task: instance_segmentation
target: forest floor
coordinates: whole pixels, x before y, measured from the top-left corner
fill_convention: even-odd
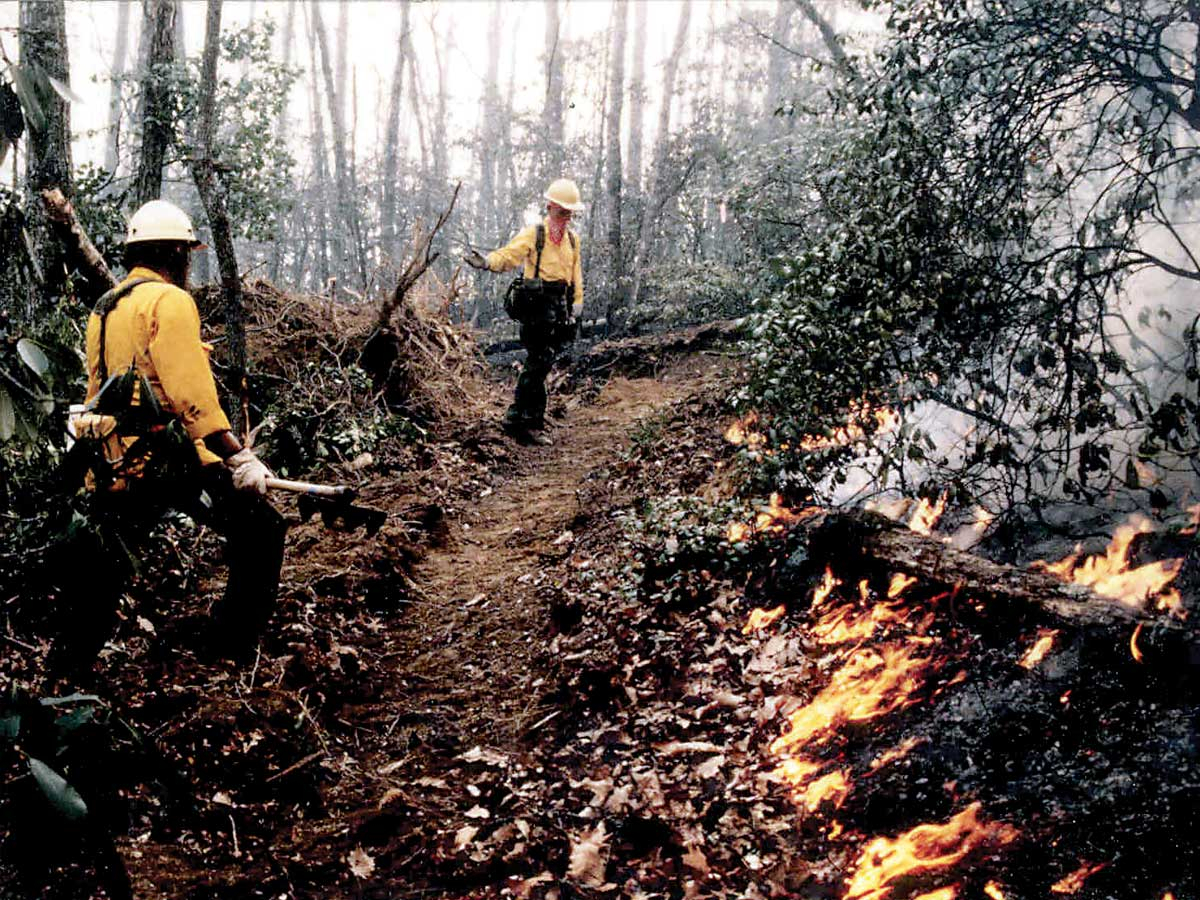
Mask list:
[[[183,522],[172,526],[143,578],[134,585],[91,685],[38,685],[40,644],[22,632],[0,673],[59,697],[83,686],[101,697],[107,717],[57,705],[59,725],[97,729],[96,740],[55,757],[116,846],[139,899],[322,898],[703,898],[845,900],[1032,900],[1067,894],[1083,900],[1183,900],[1200,890],[1200,848],[1187,838],[1200,824],[1195,614],[1200,578],[1194,527],[1156,527],[1134,546],[1135,564],[1178,556],[1185,621],[1159,619],[1132,634],[1121,617],[1064,623],[1045,607],[991,603],[939,581],[934,569],[907,580],[834,541],[812,542],[804,527],[824,513],[741,497],[740,451],[724,438],[737,366],[724,350],[690,335],[595,351],[555,376],[550,447],[519,445],[497,427],[511,385],[492,381],[480,406],[418,439],[330,469],[329,477],[356,484],[361,502],[389,512],[378,535],[336,531],[292,517],[279,605],[256,659],[243,665],[205,659],[203,633],[223,578],[220,540]],[[14,797],[0,875],[0,899],[106,897],[99,840],[64,829],[60,816],[23,817]]]
[[[253,671],[190,669],[190,660],[153,678],[163,692],[190,696],[165,717],[137,682],[126,685],[140,724],[195,781],[193,828],[153,827],[124,846],[138,897],[347,896],[480,896],[504,888],[503,869],[523,867],[452,863],[461,814],[478,805],[470,783],[451,783],[444,775],[470,753],[525,757],[546,719],[571,714],[570,703],[552,696],[560,663],[547,649],[556,629],[557,567],[570,565],[573,531],[629,502],[610,480],[634,434],[672,409],[723,392],[728,366],[723,356],[705,354],[666,361],[657,374],[592,383],[552,405],[551,447],[518,444],[497,428],[506,388],[498,385],[492,418],[463,427],[431,453],[419,478],[367,476],[360,501],[387,510],[391,520],[377,537],[329,532],[314,522],[292,528],[283,575],[282,634],[267,639]],[[720,422],[710,426],[719,441]]]

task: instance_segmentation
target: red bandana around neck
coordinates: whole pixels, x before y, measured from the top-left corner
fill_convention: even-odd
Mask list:
[[[549,238],[554,244],[561,244],[568,224],[568,220],[562,219],[557,219],[554,216],[548,217],[548,228],[547,230]]]

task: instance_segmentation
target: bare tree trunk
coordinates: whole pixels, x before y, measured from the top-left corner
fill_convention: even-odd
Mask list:
[[[606,159],[606,181],[605,188],[609,214],[607,236],[609,255],[609,298],[605,317],[611,328],[616,323],[617,313],[626,305],[625,282],[622,264],[621,234],[622,216],[622,167],[621,124],[624,94],[624,63],[627,22],[627,5],[617,2],[613,7],[613,29],[608,94],[608,151]]]
[[[793,0],[804,16],[817,28],[836,68],[847,78],[852,81],[857,81],[859,77],[858,73],[844,51],[833,27],[810,0]]]
[[[441,138],[432,143],[434,178],[433,190],[438,193],[446,183],[448,178],[448,162],[447,147],[449,142],[443,138],[447,133],[447,107],[448,85],[447,70],[449,54],[449,32],[447,28],[440,37],[437,33],[435,24],[430,21],[431,35],[438,75],[437,97],[434,108],[434,116],[431,131]]]
[[[512,139],[512,122],[515,116],[513,104],[516,88],[517,51],[520,46],[521,23],[517,20],[513,25],[510,43],[510,65],[507,84],[503,102],[504,108],[499,120],[497,131],[498,156],[497,161],[497,198],[496,217],[498,233],[507,235],[515,232],[518,219],[518,208],[514,201],[515,172]]]
[[[324,121],[321,111],[320,96],[317,75],[317,46],[316,23],[308,18],[308,5],[304,9],[309,28],[310,70],[312,77],[310,88],[310,106],[312,122],[313,177],[315,184],[315,200],[312,204],[316,211],[316,254],[319,278],[318,292],[322,293],[327,289],[334,274],[330,264],[330,240],[328,232],[330,214],[328,200],[328,175]],[[298,276],[296,282],[301,282]]]
[[[421,186],[420,215],[425,218],[430,218],[434,209],[432,199],[434,195],[430,188],[428,174],[429,159],[430,153],[428,136],[431,130],[426,125],[426,113],[427,107],[422,89],[420,74],[410,43],[409,48],[409,73],[410,101],[413,117],[417,125],[418,149],[420,157]],[[440,140],[433,140],[435,148],[447,142]],[[407,134],[402,148],[407,155]]]
[[[162,180],[167,151],[174,138],[171,126],[171,69],[175,61],[175,33],[177,6],[175,0],[144,0],[141,44],[143,85],[141,104],[142,135],[140,156],[131,196],[131,207],[135,208],[162,195]]]
[[[37,196],[43,189],[60,188],[69,199],[73,192],[69,106],[56,92],[43,99],[44,128],[29,128],[26,162],[26,186],[31,196]],[[34,3],[22,0],[19,7],[19,53],[23,65],[38,67],[48,76],[69,84],[68,54],[65,3],[61,0]],[[65,249],[53,232],[41,204],[29,204],[30,231],[34,253],[42,282],[42,298],[53,301],[65,292],[67,278]]]
[[[630,104],[630,127],[629,150],[626,169],[626,181],[631,199],[637,204],[640,198],[642,174],[642,156],[646,93],[645,78],[645,65],[647,22],[647,0],[640,0],[635,5],[636,16],[633,36],[632,67],[629,92]]]
[[[544,175],[547,179],[563,176],[565,163],[563,113],[563,65],[560,44],[560,31],[559,0],[545,0],[545,37],[544,62],[546,77],[546,89],[542,112],[542,140],[546,141]]]
[[[114,47],[110,91],[108,136],[105,149],[105,169],[110,173],[115,173],[119,164],[120,139],[122,115],[122,79],[126,70],[131,3],[120,3],[117,10],[118,14]]]
[[[647,23],[647,0],[639,0],[635,7],[636,11],[633,46],[633,67],[630,84],[630,127],[629,150],[626,172],[628,195],[633,214],[632,241],[638,241],[644,221],[645,201],[643,190],[643,138],[646,99],[645,66]]]
[[[276,214],[270,273],[270,278],[273,283],[278,283],[282,269],[286,241],[290,236],[286,224],[292,213],[290,208],[280,208]],[[294,57],[296,0],[289,0],[283,38],[283,47],[284,65],[290,67]],[[276,126],[276,137],[281,145],[285,143],[289,128],[289,100],[285,97]],[[293,194],[292,206],[296,205],[296,199]]]
[[[602,87],[600,101],[598,105],[596,151],[590,196],[592,200],[592,211],[588,218],[588,235],[589,243],[595,240],[602,207],[601,189],[603,177],[605,156],[608,136],[606,132],[607,120],[606,114],[609,81],[608,74],[611,58],[610,54],[605,54],[601,83]],[[585,282],[590,283],[590,265],[597,254],[587,254],[584,259],[585,273]],[[612,24],[610,20],[609,33],[606,37],[606,42],[611,41]]]
[[[479,163],[480,167],[479,217],[485,239],[492,244],[503,239],[499,232],[496,216],[496,183],[497,135],[496,122],[501,113],[498,81],[499,75],[499,52],[501,44],[501,6],[499,2],[493,2],[488,34],[488,56],[478,130],[480,145]]]
[[[787,71],[788,55],[787,47],[790,36],[792,14],[796,8],[794,0],[777,0],[770,37],[772,42],[768,49],[768,63],[762,116],[764,125],[769,129],[775,118],[776,112],[784,103],[785,83],[785,75]]]
[[[647,219],[639,235],[637,252],[633,270],[632,302],[638,303],[653,251],[653,237],[661,219],[663,201],[662,196],[668,150],[670,145],[670,115],[678,68],[685,51],[690,22],[691,0],[685,0],[682,4],[673,47],[665,66],[663,78],[663,89],[656,136],[656,147],[647,196]]]
[[[321,58],[321,68],[326,88],[326,96],[332,130],[335,186],[338,195],[335,207],[338,212],[338,221],[334,236],[334,246],[339,270],[348,264],[356,264],[359,286],[365,290],[367,278],[366,261],[362,254],[362,244],[346,150],[346,132],[342,110],[338,97],[332,69],[332,62],[318,3],[312,3],[313,25],[316,35]],[[353,260],[346,259],[345,243],[338,232],[339,228],[346,228],[351,247],[357,258]]]
[[[208,0],[206,23],[205,46],[201,65],[198,116],[193,136],[192,173],[206,211],[220,271],[224,298],[225,321],[232,385],[244,395],[246,368],[246,347],[241,282],[223,187],[217,177],[213,148],[216,125],[215,103],[217,66],[220,43],[222,0]]]
[[[488,54],[484,90],[477,127],[480,176],[476,211],[477,225],[476,236],[489,245],[495,245],[505,238],[500,234],[497,210],[496,177],[498,143],[496,121],[501,114],[498,82],[499,72],[499,53],[501,41],[501,4],[493,1],[488,33]],[[478,321],[481,327],[488,328],[494,317],[496,284],[493,279],[476,276],[476,294],[484,300],[484,308],[479,311]]]
[[[400,33],[396,45],[396,59],[389,98],[386,129],[384,139],[383,179],[381,205],[381,235],[384,252],[394,261],[399,261],[399,243],[397,239],[397,190],[399,186],[399,157],[400,117],[404,88],[404,70],[409,61],[407,48],[410,26],[410,6],[408,0],[402,0]]]

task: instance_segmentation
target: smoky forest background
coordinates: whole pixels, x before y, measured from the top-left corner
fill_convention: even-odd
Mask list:
[[[230,416],[280,474],[306,478],[400,452],[433,457],[451,422],[486,417],[484,395],[504,396],[518,331],[502,310],[508,278],[465,268],[462,252],[494,249],[541,216],[545,186],[560,176],[576,180],[587,208],[573,220],[582,241],[586,298],[582,337],[569,358],[718,322],[734,336],[723,352],[738,373],[707,413],[714,429],[733,419],[739,496],[835,509],[925,497],[987,534],[996,554],[1018,557],[1033,535],[1064,534],[1087,516],[1139,510],[1185,524],[1200,471],[1200,360],[1197,356],[1200,273],[1200,5],[1192,0],[462,0],[458,2],[291,0],[91,2],[12,0],[0,4],[0,597],[9,646],[38,647],[39,587],[57,538],[86,524],[86,505],[60,477],[67,407],[83,398],[82,336],[91,306],[117,276],[128,215],[146,200],[164,196],[188,212],[209,248],[195,256],[191,278]],[[650,502],[639,529],[661,533],[719,516],[675,495]],[[669,453],[669,429],[639,437]]]
[[[79,382],[74,357],[88,294],[47,226],[37,191],[56,186],[69,198],[97,249],[114,267],[129,210],[161,194],[189,211],[211,245],[193,268],[197,284],[259,280],[352,307],[389,293],[413,241],[459,195],[450,220],[428,242],[439,303],[452,320],[476,328],[481,344],[515,333],[499,308],[504,282],[461,269],[460,250],[500,246],[539,210],[543,186],[561,173],[579,182],[589,207],[576,225],[584,240],[588,327],[605,336],[743,316],[749,379],[734,401],[764,416],[775,452],[761,459],[767,480],[830,497],[892,489],[947,491],[996,515],[1035,516],[1050,497],[1097,500],[1113,488],[1194,475],[1197,377],[1191,287],[1197,278],[1190,174],[1198,125],[1193,8],[1188,2],[1024,3],[851,2],[542,4],[320,3],[163,3],[6,3],[5,12],[3,303],[6,354],[0,413],[9,504],[20,499],[24,458],[54,452],[54,422]],[[907,411],[867,473],[851,476],[846,445],[813,454],[801,437],[829,432],[856,418],[871,442],[883,407]],[[102,25],[112,38],[86,40],[79,30]],[[71,80],[90,79],[85,102]]]

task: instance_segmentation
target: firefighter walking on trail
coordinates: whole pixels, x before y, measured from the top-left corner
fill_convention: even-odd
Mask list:
[[[130,220],[125,249],[126,279],[99,300],[89,319],[86,337],[88,381],[86,410],[72,424],[88,475],[92,527],[78,530],[65,544],[56,577],[59,627],[51,658],[52,671],[86,672],[113,629],[122,594],[153,525],[169,510],[182,511],[225,536],[228,577],[224,596],[213,605],[211,639],[205,648],[234,659],[252,653],[276,600],[286,527],[283,517],[265,498],[270,470],[234,434],[219,401],[209,358],[211,346],[201,341],[199,309],[186,289],[192,250],[201,248],[187,215],[171,204],[157,199],[139,208]]]
[[[583,284],[579,235],[568,226],[574,213],[584,208],[577,185],[571,179],[561,178],[551,183],[543,196],[548,205],[543,223],[526,227],[505,246],[484,256],[473,250],[464,255],[464,261],[478,269],[502,273],[522,265],[522,271],[510,287],[505,302],[506,312],[520,323],[520,341],[528,353],[518,379],[513,400],[505,417],[505,430],[520,440],[542,444],[551,443],[544,435],[547,398],[546,379],[559,351],[576,338],[583,305]]]

